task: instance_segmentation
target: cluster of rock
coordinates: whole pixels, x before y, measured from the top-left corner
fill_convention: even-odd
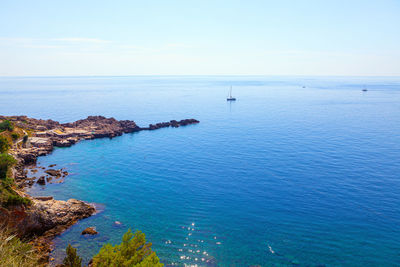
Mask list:
[[[141,128],[141,130],[154,130],[162,128],[172,127],[176,128],[182,126],[190,125],[191,124],[195,124],[199,123],[199,121],[195,119],[184,119],[186,120],[175,121],[177,120],[172,120],[169,122],[163,122],[154,124],[150,124],[148,128]]]
[[[11,152],[26,165],[35,163],[38,156],[46,155],[52,151],[54,147],[68,147],[82,140],[107,137],[112,138],[127,133],[135,132],[143,130],[154,130],[167,127],[179,127],[199,123],[199,121],[194,119],[187,119],[178,121],[174,120],[167,122],[152,124],[147,127],[142,128],[136,125],[135,121],[125,120],[118,121],[114,118],[108,118],[101,116],[90,116],[85,119],[80,120],[70,123],[61,123],[51,120],[40,120],[29,118],[25,116],[0,116],[0,120],[5,119],[12,121],[17,126],[28,131],[32,132],[32,134],[20,149]]]
[[[56,179],[67,177],[68,173],[66,170],[60,169],[57,170],[53,169],[49,169],[44,171],[47,175],[45,176],[40,176],[36,181],[37,184],[43,185],[52,181],[53,177]],[[37,177],[31,177],[30,179],[29,177],[27,182],[28,186],[32,186],[36,178]],[[34,171],[33,169],[32,172]]]
[[[48,170],[42,166],[30,165],[26,167],[22,164],[18,164],[14,169],[14,178],[15,182],[18,186],[20,188],[30,187],[36,183],[42,185],[49,183],[61,183],[65,180],[63,179],[69,175],[68,171],[63,168],[59,169],[53,169],[54,165],[50,165]]]

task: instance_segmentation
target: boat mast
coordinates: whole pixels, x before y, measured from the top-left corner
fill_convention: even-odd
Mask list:
[[[230,86],[230,98],[232,98],[232,86]]]

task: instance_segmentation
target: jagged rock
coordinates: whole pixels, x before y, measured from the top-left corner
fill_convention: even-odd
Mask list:
[[[187,125],[199,123],[199,121],[194,119],[186,119],[180,121],[172,120],[169,122],[163,122],[155,124],[150,124],[148,128],[140,128],[143,130],[154,130],[162,128],[171,127],[178,128],[176,127],[185,126]]]
[[[52,199],[52,197],[39,197],[39,199],[31,199],[32,204],[27,207],[20,205],[11,207],[8,209],[0,208],[0,221],[3,226],[15,229],[20,236],[27,237],[32,237],[37,236],[33,243],[39,254],[46,256],[50,251],[50,245],[53,238],[61,233],[79,220],[90,216],[95,212],[95,208],[91,205],[79,200],[71,199],[67,201],[60,201]]]
[[[61,171],[59,170],[51,169],[49,169],[44,172],[52,176],[57,176],[61,175]]]
[[[37,183],[41,185],[45,185],[46,183],[45,177],[43,176],[41,176],[37,181]]]
[[[53,200],[53,197],[51,196],[38,196],[40,197],[35,197],[36,200],[44,201]]]
[[[66,201],[42,198],[43,199],[32,199],[32,205],[26,211],[26,217],[21,222],[18,227],[22,232],[29,233],[42,234],[50,230],[53,231],[48,234],[56,235],[60,233],[78,220],[88,217],[95,212],[95,208],[91,205],[79,200],[73,199]]]
[[[18,157],[22,159],[23,159],[24,163],[24,164],[28,165],[29,164],[35,163],[37,159],[37,153],[33,152],[23,152],[20,154],[18,154]]]
[[[87,235],[85,234],[91,235],[95,235],[99,233],[97,232],[95,227],[89,227],[87,228],[86,229],[82,231],[81,235]]]

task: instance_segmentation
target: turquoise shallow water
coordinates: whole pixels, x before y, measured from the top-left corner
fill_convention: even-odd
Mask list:
[[[49,118],[65,122],[99,114],[120,119],[132,119],[141,125],[173,119],[194,118],[201,120],[200,124],[186,127],[128,134],[112,139],[85,140],[70,148],[56,149],[51,155],[38,159],[42,166],[53,164],[67,168],[70,174],[64,183],[33,187],[30,192],[35,195],[53,195],[59,199],[75,198],[99,204],[104,210],[97,215],[80,222],[56,239],[56,249],[53,255],[60,258],[67,243],[74,244],[87,261],[106,242],[117,243],[128,228],[144,231],[163,262],[167,264],[210,266],[325,266],[400,266],[400,78],[315,77],[82,77],[0,78],[0,115],[24,114],[38,118]],[[80,237],[80,232],[87,226],[95,226],[101,234],[91,238]],[[230,84],[238,101],[228,104],[225,99]],[[370,90],[366,93],[360,92],[364,85]],[[115,226],[114,221],[120,221],[123,226]]]

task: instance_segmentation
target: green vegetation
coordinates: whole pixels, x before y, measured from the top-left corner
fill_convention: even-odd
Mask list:
[[[0,179],[0,206],[7,207],[14,205],[20,205],[18,204],[28,205],[30,204],[30,200],[28,198],[22,197],[13,190],[14,182],[12,179],[6,176],[6,178],[4,178]]]
[[[24,135],[23,140],[24,145],[28,140],[28,135]]]
[[[17,162],[12,156],[5,153],[1,153],[0,156],[0,206],[7,207],[13,205],[17,205],[22,204],[26,205],[30,204],[30,200],[26,198],[22,197],[13,190],[14,182],[12,178],[10,178],[10,168]]]
[[[14,267],[27,266],[40,266],[38,257],[36,252],[32,249],[31,245],[23,242],[18,238],[14,235],[7,231],[1,228],[0,233],[0,266]]]
[[[14,127],[13,124],[8,120],[6,120],[0,123],[0,132],[8,130],[9,131],[13,131]]]
[[[19,138],[19,134],[16,133],[12,133],[11,136],[14,141],[15,141]]]
[[[97,267],[116,266],[126,267],[135,266],[164,266],[159,261],[159,259],[156,254],[151,248],[152,244],[150,243],[146,243],[145,234],[138,230],[135,234],[132,234],[131,230],[124,234],[122,240],[122,244],[113,246],[111,244],[107,244],[102,247],[100,251],[93,259],[93,265]]]
[[[117,267],[160,267],[164,266],[159,260],[155,252],[151,250],[152,243],[146,243],[145,234],[138,230],[134,235],[129,229],[128,232],[124,234],[121,244],[113,246],[110,243],[103,246],[98,254],[93,257],[93,267],[106,267],[110,266]],[[64,259],[63,264],[64,267],[81,267],[81,263],[82,259],[77,255],[76,249],[68,245],[67,250],[66,248],[67,255]]]
[[[81,267],[82,265],[82,258],[77,255],[77,251],[76,248],[74,248],[69,244],[67,248],[66,247],[66,252],[67,256],[64,258],[63,262],[63,266],[68,267]]]
[[[0,179],[2,180],[6,179],[11,167],[16,163],[16,161],[12,156],[5,153],[1,153],[0,156]]]
[[[0,136],[0,153],[4,153],[7,152],[10,146],[8,142],[7,138],[3,137],[5,136]]]

